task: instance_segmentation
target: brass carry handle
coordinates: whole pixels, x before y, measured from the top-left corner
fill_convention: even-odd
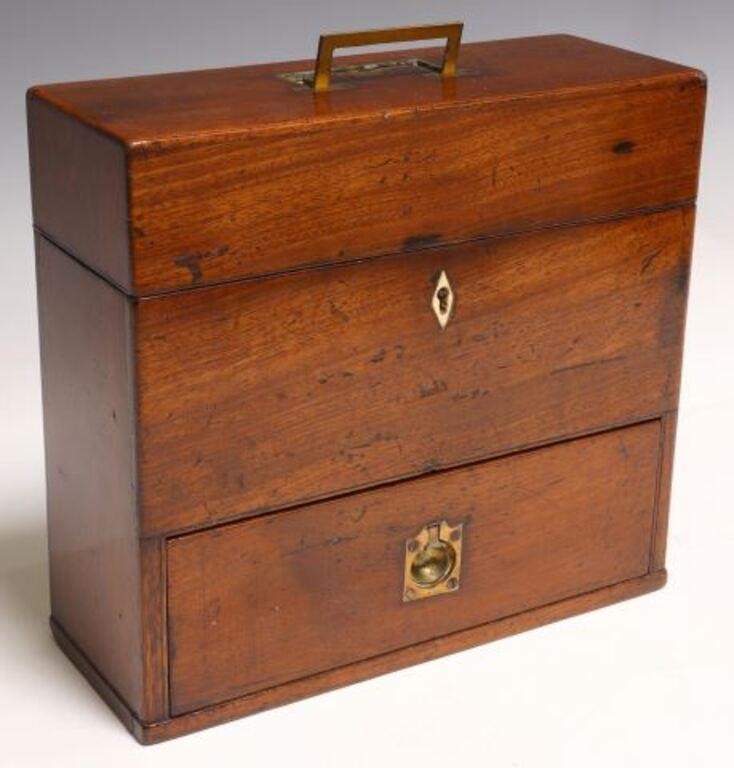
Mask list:
[[[463,22],[430,25],[329,34],[320,36],[314,75],[313,87],[315,92],[323,92],[329,90],[333,53],[335,49],[343,47],[356,47],[397,42],[406,42],[447,38],[441,73],[442,77],[452,77],[456,75],[457,62],[463,27]]]

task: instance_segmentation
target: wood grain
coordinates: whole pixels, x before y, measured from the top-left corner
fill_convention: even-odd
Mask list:
[[[666,570],[658,570],[640,577],[534,609],[490,623],[460,631],[422,643],[274,687],[202,708],[196,711],[154,723],[142,723],[130,712],[104,679],[58,626],[51,623],[55,638],[63,650],[141,744],[150,745],[223,723],[383,674],[503,638],[547,624],[645,594],[663,587],[667,579]]]
[[[441,249],[353,266],[184,293],[137,303],[136,334],[140,426],[141,527],[145,536],[203,525],[487,457],[522,447],[653,416],[676,407],[693,210],[687,209],[646,217]],[[437,273],[445,268],[456,293],[456,312],[442,333],[429,305]]]
[[[281,76],[312,65],[301,62],[35,87],[27,95],[32,190],[37,246],[53,633],[64,650],[142,743],[151,743],[662,587],[683,336],[706,87],[702,72],[565,35],[464,45],[457,79],[444,80],[411,65],[335,74],[333,90],[319,96]],[[460,591],[404,605],[402,598],[404,540],[442,516],[466,524]],[[440,271],[447,271],[456,299],[451,323],[441,332],[429,304]],[[440,58],[440,48],[387,54],[397,61]],[[382,53],[346,59],[351,64],[385,60]]]
[[[414,644],[645,574],[648,570],[658,463],[659,422],[650,423],[509,457],[431,477],[175,539],[168,544],[171,707],[173,715]],[[461,588],[455,593],[411,603],[402,602],[404,543],[430,521],[443,519],[464,524]]]
[[[499,100],[548,92],[603,88],[617,89],[622,82],[636,83],[690,74],[695,70],[648,56],[569,35],[539,36],[461,44],[459,76],[448,87],[436,75],[417,76],[414,71],[404,70],[348,79],[351,87],[337,74],[333,77],[337,87],[325,98],[316,100],[309,88],[295,88],[279,76],[287,72],[314,70],[314,59],[256,65],[36,86],[30,92],[76,118],[132,147],[150,143],[155,149],[187,138],[205,142],[224,135],[243,133],[266,127],[329,121],[376,113],[386,109],[399,112],[437,108],[457,101],[471,103],[487,99]],[[417,58],[441,61],[442,47],[339,56],[334,65]],[[315,55],[317,40],[312,40]]]
[[[46,237],[84,260],[108,281],[118,286],[129,286],[131,282],[130,246],[127,219],[127,173],[124,147],[110,137],[76,121],[29,93],[27,104],[29,146],[34,225]]]
[[[661,570],[665,567],[673,470],[674,453],[677,421],[677,412],[672,412],[665,415],[661,421],[661,439],[658,495],[654,533],[651,556],[651,570]]]
[[[96,667],[104,671],[106,678],[133,711],[144,715],[141,639],[141,575],[137,536],[133,409],[130,361],[129,306],[124,296],[39,237],[36,242],[47,489],[47,505],[52,615]]]
[[[46,145],[32,149],[34,167],[46,172],[47,186],[37,193],[36,225],[97,270],[114,276],[129,294],[141,295],[322,264],[336,263],[562,223],[572,223],[690,202],[696,194],[705,88],[701,73],[577,39],[562,36],[476,45],[464,56],[473,73],[448,90],[434,79],[402,76],[370,80],[354,90],[328,94],[326,102],[277,78],[290,66],[257,68],[34,88],[29,97],[75,117],[85,138],[91,126],[123,143],[127,152],[126,177],[109,181],[128,190],[128,209],[107,206],[103,218],[53,218],[48,211],[71,211],[72,185],[89,181],[89,174],[63,173]],[[85,228],[104,226],[111,215],[107,249],[95,250]],[[105,260],[124,252],[130,263],[111,270]],[[46,114],[30,110],[31,130],[38,133],[35,122]],[[102,175],[92,181],[91,194],[107,183]],[[401,93],[401,107],[391,108],[391,94]],[[251,117],[252,105],[256,104],[262,117]]]

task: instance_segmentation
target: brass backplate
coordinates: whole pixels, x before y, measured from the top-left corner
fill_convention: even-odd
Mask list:
[[[463,537],[463,523],[452,526],[445,520],[440,522],[429,523],[415,536],[408,539],[405,543],[405,558],[403,596],[403,602],[409,602],[425,598],[458,591],[460,584]]]

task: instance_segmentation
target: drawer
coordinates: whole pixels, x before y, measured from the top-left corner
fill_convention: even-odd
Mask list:
[[[170,539],[167,554],[171,713],[181,713],[403,648],[648,573],[655,504],[660,430],[658,420],[373,490]],[[461,569],[458,589],[422,599],[404,600],[404,572],[409,542],[428,524],[442,520],[464,529],[457,543]]]
[[[212,287],[137,302],[135,327],[137,356],[141,517],[144,534],[176,531],[285,507],[589,432],[653,417],[676,407],[693,208],[617,221],[482,241],[340,267],[296,273],[265,280]],[[442,331],[430,303],[441,270],[446,272],[455,296],[454,313]]]

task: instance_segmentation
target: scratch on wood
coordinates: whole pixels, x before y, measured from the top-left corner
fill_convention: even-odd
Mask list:
[[[563,367],[552,370],[553,375],[577,370],[611,363],[624,360],[627,356],[615,356],[613,357],[603,358],[582,363],[570,366]]]
[[[489,390],[477,388],[467,392],[461,392],[453,395],[451,399],[454,401],[469,400],[480,398],[485,396],[489,394]]]
[[[383,362],[385,358],[387,353],[386,349],[384,347],[379,349],[377,353],[370,358],[370,363],[378,363]]]
[[[654,261],[659,255],[662,250],[658,249],[653,251],[645,256],[641,265],[640,274],[644,274],[650,267]]]

